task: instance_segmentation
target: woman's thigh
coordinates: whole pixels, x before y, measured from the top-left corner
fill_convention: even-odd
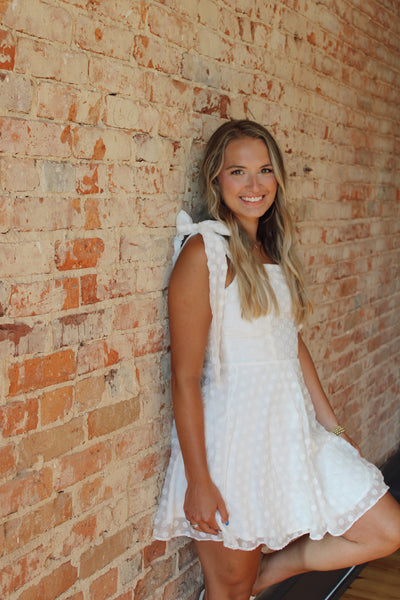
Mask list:
[[[205,578],[207,589],[214,590],[238,587],[245,593],[250,592],[257,574],[260,559],[261,547],[249,551],[239,550],[235,550],[227,548],[220,542],[206,541],[195,541],[196,548],[202,567]]]
[[[369,542],[375,539],[377,544],[381,543],[393,544],[395,550],[400,544],[400,505],[393,497],[390,493],[386,493],[382,498],[354,523],[354,524],[343,536],[346,540],[357,542]]]

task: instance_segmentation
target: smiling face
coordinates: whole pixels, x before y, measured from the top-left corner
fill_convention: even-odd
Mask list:
[[[247,137],[231,140],[226,146],[222,168],[217,178],[219,183],[221,194],[224,202],[235,215],[243,227],[255,240],[259,218],[270,208],[274,201],[278,185],[273,170],[267,146],[262,139]]]

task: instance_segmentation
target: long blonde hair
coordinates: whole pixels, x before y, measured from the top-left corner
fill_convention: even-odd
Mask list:
[[[266,254],[276,263],[280,265],[285,276],[291,295],[293,315],[298,325],[302,323],[311,310],[311,304],[306,293],[301,263],[293,244],[293,228],[292,219],[286,205],[286,175],[281,151],[273,136],[260,124],[247,120],[234,120],[225,123],[214,132],[207,145],[201,171],[202,182],[210,216],[226,224],[230,231],[229,246],[233,269],[237,278],[243,318],[250,320],[269,313],[272,309],[278,313],[278,303],[266,271],[261,262],[253,253],[253,243],[232,212],[223,201],[217,177],[223,167],[226,145],[233,140],[248,137],[263,140],[267,147],[276,180],[278,185],[275,199],[272,205],[260,219],[257,232],[257,239],[262,245]]]

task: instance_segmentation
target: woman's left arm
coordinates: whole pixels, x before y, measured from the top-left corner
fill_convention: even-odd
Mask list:
[[[298,355],[305,383],[310,394],[318,422],[330,432],[339,424],[336,416],[323,389],[310,354],[300,334],[298,334]],[[361,453],[358,446],[345,432],[340,435]]]

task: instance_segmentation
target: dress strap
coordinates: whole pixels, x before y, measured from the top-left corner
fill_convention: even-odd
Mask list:
[[[189,215],[183,210],[177,214],[177,235],[174,241],[174,251],[173,264],[175,264],[181,250],[184,237],[200,233],[203,237],[209,273],[210,305],[212,312],[212,319],[210,329],[210,342],[209,346],[210,356],[217,385],[220,379],[222,328],[224,305],[224,293],[227,271],[227,258],[229,254],[228,244],[224,237],[230,235],[229,227],[218,221],[210,220],[194,223]]]

